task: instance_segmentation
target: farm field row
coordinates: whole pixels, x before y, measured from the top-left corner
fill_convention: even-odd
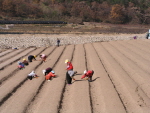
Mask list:
[[[144,39],[139,40],[114,41],[106,42],[102,42],[82,44],[61,46],[59,47],[55,46],[36,48],[30,48],[15,50],[7,50],[0,52],[0,113],[68,113],[150,113],[150,48],[150,40]],[[70,85],[66,84],[66,68],[65,59],[70,59],[74,67],[74,70],[78,72],[75,78],[76,80]],[[32,62],[22,70],[17,70],[17,62],[22,61],[23,57],[27,59],[28,55],[37,55],[37,60]],[[55,72],[57,76],[50,81],[46,81],[44,76],[42,70],[48,67],[52,67]],[[90,70],[94,70],[93,81],[89,82],[86,80],[81,80],[81,75],[82,77],[84,69]],[[28,80],[27,76],[33,69],[39,77],[32,80]],[[46,62],[42,63],[39,59],[39,55],[43,53],[46,54],[48,57]]]

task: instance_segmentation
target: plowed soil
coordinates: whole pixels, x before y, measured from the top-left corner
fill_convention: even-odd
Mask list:
[[[6,50],[0,52],[0,113],[150,113],[150,40],[146,39],[140,39],[138,40],[112,41],[108,42],[102,42],[83,44],[59,46],[61,47],[54,46],[38,48],[30,48],[15,50]],[[68,85],[65,80],[66,74],[66,68],[65,59],[70,59],[75,69],[78,73],[75,77],[76,80],[72,82],[72,85]],[[37,55],[37,60],[32,62],[22,70],[17,70],[17,61],[22,61],[23,57],[27,59],[28,55]],[[57,76],[50,81],[46,81],[44,76],[42,70],[48,67],[52,67],[55,72]],[[89,82],[86,80],[81,80],[81,75],[82,77],[84,69],[94,70],[93,81]],[[33,69],[39,77],[32,80],[28,80],[27,76]],[[45,62],[40,61],[39,55],[43,53],[49,56]]]

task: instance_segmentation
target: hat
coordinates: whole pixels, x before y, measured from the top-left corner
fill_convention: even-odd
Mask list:
[[[85,69],[84,73],[85,75],[87,71]]]
[[[22,60],[27,60],[25,58]]]
[[[51,72],[54,74],[55,72],[52,70]]]
[[[36,55],[33,56],[36,57]]]
[[[18,61],[18,65],[19,64],[22,62]]]
[[[67,60],[66,58],[65,63],[69,62],[68,58]]]
[[[32,72],[33,73],[35,73],[34,69]]]
[[[45,74],[46,70],[42,70],[43,74]]]

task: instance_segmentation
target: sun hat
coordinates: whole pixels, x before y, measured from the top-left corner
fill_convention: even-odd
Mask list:
[[[68,58],[67,60],[66,58],[65,63],[69,62]]]
[[[45,74],[46,70],[42,70],[43,74]]]
[[[19,62],[18,60],[18,64],[21,64],[20,60]]]
[[[85,69],[84,73],[85,75],[87,71]]]
[[[52,70],[51,72],[54,74],[55,72]]]

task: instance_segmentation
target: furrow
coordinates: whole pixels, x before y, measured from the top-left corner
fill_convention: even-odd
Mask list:
[[[2,70],[7,66],[11,64],[12,64],[17,61],[21,58],[26,55],[30,52],[34,50],[35,50],[35,48],[32,48],[28,49],[22,53],[15,56],[16,57],[11,58],[6,61],[2,63],[1,62],[0,69],[1,70]]]
[[[28,73],[29,73],[33,70],[35,69],[43,63],[40,61],[35,61],[31,63],[23,70],[19,71],[17,71],[19,72],[14,75],[13,76],[12,78],[7,80],[4,84],[1,85],[1,89],[0,90],[4,91],[2,92],[4,93],[0,94],[0,103],[5,97],[9,97],[7,95],[13,91],[17,92],[16,91],[16,89],[15,88],[19,85],[17,84],[21,84],[19,83],[25,80],[26,80]],[[54,48],[53,47],[49,48],[52,50],[49,50],[50,52],[53,51]],[[10,97],[6,99],[8,99],[11,97],[9,96]],[[24,75],[21,74],[24,73]],[[4,103],[3,101],[2,105]],[[6,88],[7,85],[7,90]],[[48,52],[48,49],[47,50]]]
[[[107,50],[111,48],[107,46],[110,45],[106,43],[102,43],[103,49],[106,48],[107,48],[103,54],[99,55],[103,60],[102,61],[106,68],[117,90],[120,95],[121,98],[126,108],[127,112],[137,113],[141,113],[142,112],[147,113],[149,109],[147,103],[146,106],[144,101],[140,98],[138,94],[140,93],[140,95],[144,97],[148,104],[149,97],[148,99],[147,97],[139,87],[138,91],[139,90],[137,94],[136,89],[138,86],[129,76],[120,65],[111,55],[113,54],[113,55],[117,53],[114,50],[112,54],[111,53]]]
[[[0,63],[1,63],[7,60],[8,59],[12,58],[19,54],[28,49],[28,48],[24,49],[19,49],[8,54],[0,58]]]
[[[133,52],[138,55],[142,58],[150,62],[150,57],[149,59],[150,53],[148,53],[136,47],[131,44],[127,43],[127,41],[116,41],[119,43],[125,48],[127,48]]]
[[[64,95],[62,106],[60,113],[71,113],[75,112],[80,113],[90,113],[92,112],[91,107],[89,91],[89,84],[87,80],[81,80],[81,76],[83,75],[83,71],[86,69],[86,65],[85,56],[84,45],[82,44],[80,44],[75,46],[75,51],[74,51],[72,63],[74,67],[74,71],[77,71],[78,73],[75,77],[76,81],[72,81],[72,85],[66,85],[66,89]]]
[[[0,58],[3,57],[3,56],[8,54],[16,50],[12,49],[8,49],[2,52],[0,52]]]
[[[142,69],[145,71],[150,74],[150,64],[148,60],[144,59],[137,54],[131,51],[131,50],[124,47],[120,44],[117,42],[113,45],[117,50],[118,50],[125,56],[127,57]]]
[[[102,62],[103,58],[102,60],[99,55],[105,53],[104,49],[100,49],[102,48],[100,44],[99,46],[100,43],[94,43],[93,45],[91,44],[86,44],[85,46],[87,57],[87,63],[88,69],[93,70],[94,70],[93,80],[94,81],[90,82],[91,89],[91,94],[93,106],[93,112],[102,113],[110,113],[108,112],[115,113],[126,113],[126,108],[122,102],[122,99],[121,101],[120,96],[117,91],[103,63]],[[101,54],[99,53],[99,49],[101,50]],[[98,47],[98,51],[97,49]]]
[[[105,47],[110,53],[117,62],[118,60],[118,62],[126,72],[132,79],[133,80],[138,84],[140,88],[144,91],[146,95],[150,98],[150,88],[149,90],[150,86],[149,88],[150,84],[150,78],[149,74],[144,71],[139,67],[132,61],[126,57],[119,51],[118,52],[116,48],[121,47],[119,46],[115,48],[114,49],[114,44],[116,47],[116,43],[111,43],[111,45],[106,44],[107,46]],[[114,50],[116,53],[117,54],[113,54]]]
[[[89,85],[89,93],[90,101],[91,113],[95,112],[93,111],[93,107],[94,103],[92,101],[92,92],[91,87],[92,89],[90,82]],[[86,70],[90,70],[88,66],[88,64],[87,61],[88,63],[87,58],[87,54],[85,49],[85,45],[83,45],[84,49],[85,58],[85,62]]]
[[[56,51],[58,52],[54,52],[56,53],[52,55],[53,57],[53,59],[55,58],[55,59],[50,61],[49,64],[45,64],[47,65],[43,67],[45,68],[37,69],[41,72],[42,69],[46,69],[48,67],[52,67],[54,64],[54,70],[57,76],[58,77],[54,78],[50,81],[46,81],[43,86],[40,92],[36,97],[35,99],[30,105],[26,111],[28,113],[40,113],[44,111],[45,113],[54,112],[52,113],[57,113],[59,110],[62,97],[65,85],[65,70],[66,64],[64,63],[65,59],[69,59],[71,58],[71,54],[73,50],[74,46],[70,45],[66,47],[65,50],[63,50],[62,49],[63,53]],[[63,55],[58,59],[58,57],[61,53]],[[55,64],[55,61],[56,60],[58,60],[58,62],[59,63]]]
[[[0,85],[5,81],[14,75],[19,71],[21,70],[18,70],[17,65],[17,64],[15,61],[13,64],[8,66],[3,70],[1,72],[0,81]],[[32,55],[37,55],[37,56],[47,48],[39,48],[35,50],[30,52],[25,56],[23,57],[25,58],[29,57],[27,56],[31,54]],[[22,61],[22,59],[18,59],[19,62],[19,60]]]

